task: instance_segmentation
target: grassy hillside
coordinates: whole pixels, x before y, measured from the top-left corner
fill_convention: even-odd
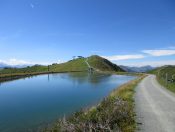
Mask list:
[[[68,62],[60,64],[54,64],[50,66],[50,70],[56,72],[62,72],[77,71],[86,71],[88,68],[87,64],[85,62],[85,58],[79,58],[77,59],[68,61]]]
[[[86,71],[88,70],[88,66],[85,61],[88,61],[89,65],[99,71],[121,72],[123,71],[121,68],[107,60],[103,58],[96,55],[86,58],[80,58],[72,60],[69,61],[61,64],[54,64],[47,66],[45,66],[37,65],[24,68],[9,68],[1,69],[0,72],[0,80],[3,80],[4,77],[14,77],[15,75],[15,79],[18,76],[23,76],[27,75],[27,76],[31,75],[54,72],[69,72],[82,71]]]
[[[87,58],[81,58],[69,61],[65,63],[53,65],[51,66],[51,70],[56,72],[63,71],[61,72],[66,71],[87,71],[88,69],[88,67],[86,63],[85,64],[86,59],[87,61],[90,65],[92,67],[98,70],[103,71],[124,71],[121,68],[107,60],[99,56],[95,55],[94,55],[92,56],[91,56]]]
[[[158,82],[173,92],[175,92],[175,66],[162,66],[164,67],[160,67],[153,70],[148,73],[156,74],[155,75],[157,76],[157,80],[160,81]]]
[[[124,71],[124,70],[120,68],[120,67],[115,64],[114,64],[108,60],[96,55],[95,55],[88,57],[88,61],[90,65],[96,69],[103,71],[116,71],[120,72]]]
[[[48,71],[48,67],[47,66],[35,65],[33,66],[32,66],[24,68],[9,68],[1,69],[0,72],[1,76],[3,74],[8,74],[23,73],[27,73],[40,72],[44,72]]]

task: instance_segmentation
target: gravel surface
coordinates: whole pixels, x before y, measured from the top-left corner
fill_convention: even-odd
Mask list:
[[[136,89],[135,100],[136,105],[135,109],[137,116],[138,130],[136,131],[143,132],[175,132],[175,94],[160,86],[156,80],[156,77],[153,75],[149,75],[144,79],[139,84]]]

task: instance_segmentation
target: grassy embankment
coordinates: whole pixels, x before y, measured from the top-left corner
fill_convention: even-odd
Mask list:
[[[44,132],[79,132],[83,131],[100,132],[115,132],[119,131],[126,132],[134,132],[136,127],[135,117],[134,108],[134,102],[133,97],[134,93],[134,89],[139,82],[145,77],[145,75],[141,75],[143,76],[140,76],[136,79],[125,84],[116,89],[98,105],[95,107],[91,108],[88,110],[82,110],[73,114],[71,117],[61,119],[50,126],[42,130]]]
[[[47,66],[42,66],[37,65],[33,66],[24,68],[7,68],[0,70],[0,82],[5,81],[16,79],[29,76],[43,74],[48,73],[48,69]]]
[[[165,67],[160,67],[153,70],[148,73],[155,74],[158,81],[158,82],[166,88],[175,93],[175,66],[163,66]]]
[[[1,70],[0,71],[0,81],[3,81],[15,79],[28,76],[36,75],[40,74],[53,73],[70,72],[76,72],[87,71],[88,69],[88,67],[86,63],[85,62],[86,58],[79,58],[77,59],[71,60],[67,62],[60,64],[54,64],[47,66],[45,66],[37,65],[24,68],[8,68]],[[112,72],[120,71],[124,71],[116,65],[105,59],[101,57],[95,55],[93,56],[88,57],[88,61],[90,65],[97,69],[101,71],[114,71]]]

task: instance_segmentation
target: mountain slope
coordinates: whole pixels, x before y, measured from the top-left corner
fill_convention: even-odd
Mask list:
[[[8,67],[10,65],[8,65],[4,63],[0,62],[0,68]]]
[[[28,73],[43,72],[47,72],[48,71],[48,67],[47,66],[37,65],[33,65],[35,66],[30,66],[23,68],[12,68],[8,67],[10,68],[5,68],[1,70],[0,69],[0,74],[9,74],[24,73]]]
[[[89,57],[88,56],[88,61],[90,65],[96,69],[103,71],[117,71],[121,72],[124,71],[124,70],[120,68],[120,67],[113,63],[108,60],[96,55],[94,55]]]
[[[171,65],[167,65],[169,66],[165,66],[159,67],[148,72],[150,73],[159,75],[158,74],[160,75],[158,76],[162,76],[166,74],[167,73],[169,77],[175,74],[175,66]]]
[[[115,64],[114,64],[106,59],[103,58],[99,56],[95,55],[85,58],[80,58],[69,61],[65,63],[52,65],[50,66],[52,71],[58,72],[63,71],[61,72],[70,71],[86,71],[88,70],[88,66],[85,61],[87,61],[91,67],[92,67],[101,71],[125,71],[119,67]]]
[[[175,92],[175,66],[170,65],[168,66],[163,66],[150,71],[149,72],[149,73],[154,74],[157,76],[157,80],[160,81],[158,82],[173,92]]]
[[[71,60],[67,62],[59,64],[53,64],[50,66],[50,70],[56,72],[62,72],[77,71],[84,71],[88,69],[88,68],[85,62],[85,58],[79,58],[77,59]]]
[[[6,68],[24,68],[28,66],[31,66],[31,64],[29,65],[30,64],[26,65],[28,64],[24,65],[26,64],[18,65],[11,65],[6,63],[0,62],[0,67],[1,69]]]
[[[54,64],[47,66],[38,65],[30,66],[23,68],[5,68],[1,70],[0,71],[0,75],[8,74],[7,75],[7,76],[10,75],[10,76],[14,74],[14,75],[18,74],[18,73],[23,75],[28,74],[33,74],[33,73],[37,74],[51,72],[69,72],[84,71],[88,71],[88,66],[86,62],[87,60],[89,64],[89,65],[95,69],[99,71],[108,71],[123,72],[124,70],[119,67],[115,64],[114,64],[106,59],[103,58],[99,56],[95,55],[87,58],[80,58],[72,60],[69,61],[61,64]]]
[[[154,69],[154,67],[148,66],[150,65],[138,67],[133,67],[120,65],[121,68],[128,72],[147,72]]]

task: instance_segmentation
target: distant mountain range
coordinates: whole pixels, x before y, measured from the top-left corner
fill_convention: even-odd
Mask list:
[[[150,65],[138,67],[133,67],[120,65],[121,68],[127,72],[147,72],[154,69],[156,68],[151,66]]]
[[[137,67],[123,66],[124,65],[117,66],[117,65],[113,63],[108,60],[96,55],[95,55],[88,57],[89,64],[95,68],[100,70],[103,71],[118,71],[135,72],[147,72],[151,70],[155,69],[155,68],[148,65],[148,66]],[[87,66],[85,62],[86,58],[78,58],[80,59],[76,59],[66,62],[67,63],[57,64],[50,67],[52,67],[54,71],[79,71],[86,70],[87,68]],[[32,65],[11,65],[0,62],[0,69],[2,69],[6,67],[9,68],[24,68]]]
[[[7,68],[5,67],[12,68],[23,68],[28,66],[32,66],[30,65],[10,65],[0,62],[0,69]]]
[[[0,68],[8,67],[9,66],[3,63],[0,63]]]

